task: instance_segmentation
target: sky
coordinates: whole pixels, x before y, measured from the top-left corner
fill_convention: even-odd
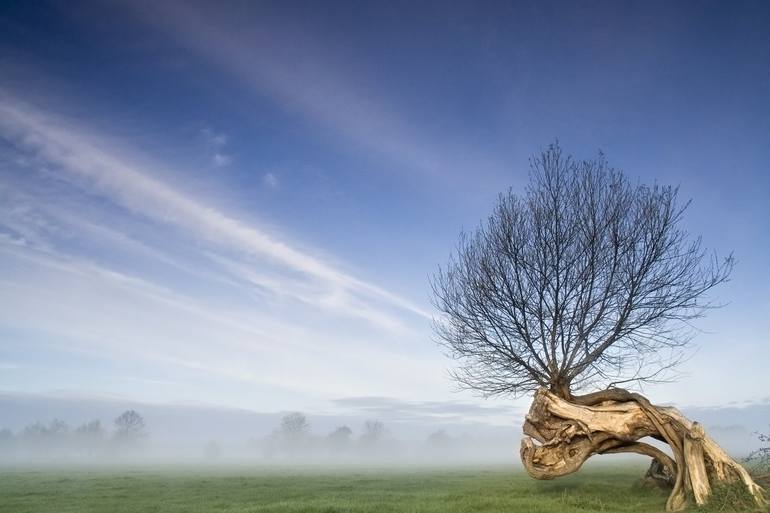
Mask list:
[[[504,425],[520,421],[529,398],[487,400],[456,390],[446,375],[451,364],[432,336],[429,276],[447,259],[462,229],[472,229],[490,212],[501,190],[522,191],[528,179],[528,158],[555,140],[576,158],[592,158],[599,150],[636,182],[678,185],[682,196],[694,200],[683,223],[719,256],[733,252],[738,262],[731,281],[715,293],[725,306],[697,323],[699,331],[679,382],[645,388],[653,401],[693,408],[734,408],[770,404],[770,344],[770,200],[770,6],[763,2],[589,2],[578,4],[543,2],[330,2],[39,2],[3,2],[0,20],[0,392],[21,397],[58,397],[233,408],[262,412],[298,410],[317,415],[389,415],[387,405],[444,405],[420,410],[425,418]]]

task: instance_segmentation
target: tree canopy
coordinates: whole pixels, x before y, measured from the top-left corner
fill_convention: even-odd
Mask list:
[[[431,282],[435,305],[442,315],[435,320],[435,332],[451,357],[459,362],[452,375],[460,385],[488,395],[521,394],[544,387],[568,399],[574,389],[663,380],[681,359],[692,332],[690,322],[715,304],[707,296],[709,290],[728,279],[733,266],[732,255],[720,261],[703,249],[700,237],[692,237],[681,225],[689,202],[680,203],[677,187],[637,184],[609,166],[603,154],[589,160],[577,160],[564,154],[557,143],[530,159],[530,182],[521,196],[510,189],[501,195],[491,215],[475,231],[463,232],[447,265],[438,269]]]

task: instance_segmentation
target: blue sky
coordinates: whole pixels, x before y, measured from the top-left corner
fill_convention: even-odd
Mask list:
[[[732,281],[717,292],[728,305],[697,324],[703,331],[678,383],[646,389],[655,401],[697,406],[767,402],[770,317],[770,164],[770,10],[764,3],[586,3],[579,7],[554,3],[440,3],[190,2],[9,2],[0,10],[0,391],[108,397],[160,403],[203,403],[265,411],[294,409],[337,414],[348,397],[481,403],[481,399],[454,393],[444,371],[449,364],[432,340],[427,277],[447,258],[462,227],[473,227],[491,210],[498,192],[526,184],[528,156],[558,138],[565,150],[582,159],[603,149],[611,163],[639,181],[680,185],[682,196],[694,199],[685,224],[719,254],[735,253],[738,264]],[[523,408],[528,400],[493,402]]]

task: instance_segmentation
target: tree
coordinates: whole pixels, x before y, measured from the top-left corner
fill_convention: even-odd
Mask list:
[[[54,418],[49,425],[48,430],[53,436],[58,437],[66,437],[69,432],[69,428],[68,424],[64,421],[56,418]]]
[[[145,427],[145,422],[142,416],[136,410],[127,410],[114,420],[115,430],[114,435],[114,439],[120,443],[129,444],[135,443],[142,438],[146,436]]]
[[[24,448],[31,453],[35,453],[49,457],[55,449],[54,436],[49,428],[39,421],[35,421],[34,423],[26,425],[20,434],[20,439]]]
[[[40,422],[38,421],[26,426],[25,426],[20,434],[20,437],[32,443],[38,443],[51,435],[48,428]]]
[[[473,232],[462,233],[447,266],[439,269],[431,281],[434,303],[441,315],[434,323],[438,339],[458,365],[451,373],[459,386],[490,396],[535,394],[525,425],[520,457],[532,477],[547,479],[574,472],[593,454],[632,452],[653,456],[652,474],[674,484],[666,509],[683,509],[690,489],[698,505],[706,502],[712,483],[740,480],[760,503],[763,494],[741,466],[728,457],[700,428],[673,409],[654,406],[645,397],[616,387],[669,380],[691,338],[690,323],[715,305],[707,293],[730,277],[734,259],[709,257],[700,242],[680,226],[689,202],[680,205],[676,187],[632,184],[622,173],[611,168],[602,154],[592,160],[579,161],[564,155],[556,143],[530,160],[530,183],[521,197],[510,190],[500,196],[492,215]],[[649,435],[670,444],[674,458],[638,439]],[[574,393],[599,389],[585,396]]]
[[[95,419],[88,422],[85,422],[76,428],[75,432],[76,436],[79,436],[89,438],[99,438],[103,437],[104,433],[104,429],[102,428],[100,420]]]
[[[360,437],[359,442],[365,449],[371,450],[375,450],[383,443],[386,433],[384,423],[378,420],[367,420],[364,425],[364,430]]]
[[[764,446],[752,452],[747,460],[751,463],[754,474],[761,480],[766,481],[770,479],[770,445],[766,445],[770,442],[770,435],[758,432],[756,435],[758,439]]]
[[[445,430],[439,429],[428,436],[426,440],[426,444],[429,449],[440,451],[446,451],[450,446],[452,442],[452,438],[447,434]]]
[[[352,430],[347,426],[339,426],[327,436],[327,445],[335,452],[343,452],[349,449],[351,444]]]
[[[309,433],[310,426],[304,414],[298,412],[294,412],[284,416],[281,421],[280,431],[281,435],[288,439],[292,439],[297,440],[305,437]]]
[[[48,457],[53,456],[62,451],[65,451],[67,446],[69,431],[69,427],[67,423],[60,419],[54,418],[50,423],[48,429],[48,433],[50,440],[50,445],[48,449]]]
[[[102,446],[105,434],[100,421],[96,419],[84,423],[76,428],[75,433],[77,444],[84,453],[93,456]]]
[[[428,435],[424,442],[424,447],[425,455],[429,458],[439,460],[447,460],[452,458],[458,456],[457,451],[458,447],[452,437],[443,429],[438,429]]]
[[[294,412],[286,415],[282,418],[280,427],[278,433],[279,441],[282,448],[291,455],[295,455],[297,450],[303,448],[307,441],[310,426],[305,415],[299,412]]]

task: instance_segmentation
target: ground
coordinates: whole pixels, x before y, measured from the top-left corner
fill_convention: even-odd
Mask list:
[[[585,469],[577,474],[549,482],[534,481],[521,471],[500,467],[449,469],[368,470],[286,469],[278,471],[240,468],[183,470],[168,468],[133,470],[7,470],[0,470],[0,512],[28,513],[143,512],[171,513],[248,512],[372,512],[446,513],[461,512],[663,512],[668,492],[647,487],[640,480],[644,468],[627,465],[610,465]]]
[[[290,469],[276,471],[237,469],[178,470],[168,469],[126,471],[92,470],[17,470],[0,472],[0,512],[29,513],[58,512],[262,512],[476,512],[525,511],[529,512],[662,511],[666,493],[639,487],[640,468],[623,467],[589,470],[576,476],[552,482],[536,482],[521,472],[498,467],[444,470],[424,469],[398,470],[352,470]]]

